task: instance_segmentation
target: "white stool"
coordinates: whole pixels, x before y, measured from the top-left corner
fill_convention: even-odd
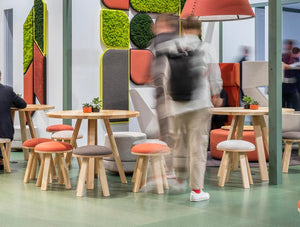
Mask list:
[[[282,172],[284,173],[288,173],[288,171],[290,160],[292,148],[293,141],[298,143],[298,152],[300,155],[300,131],[288,131],[290,132],[286,132],[282,133],[282,139],[285,143],[285,147],[282,162]]]

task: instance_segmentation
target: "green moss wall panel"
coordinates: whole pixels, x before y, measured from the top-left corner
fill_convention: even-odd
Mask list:
[[[102,42],[108,47],[111,48],[129,48],[129,20],[127,15],[125,12],[117,10],[101,10],[100,17],[100,30],[101,34],[100,34]]]
[[[130,71],[131,81],[139,85],[150,83],[152,82],[152,79],[150,74],[150,70],[153,57],[152,51],[148,50],[131,49],[130,52]]]
[[[45,66],[45,58],[35,43],[34,44],[34,58],[33,62],[34,80],[34,93],[40,104],[46,104],[46,82],[45,71],[46,73]]]
[[[29,13],[23,26],[23,68],[24,66],[23,70],[24,74],[25,74],[31,63],[33,59],[33,9],[31,9],[30,13]]]
[[[128,98],[129,90],[129,86],[128,71],[129,73],[128,65],[129,59],[128,61],[129,50],[108,49],[102,54],[101,63],[101,98],[103,101],[103,109],[108,109],[129,110],[129,96]],[[124,120],[115,120],[118,121],[125,121]]]
[[[102,0],[102,3],[108,8],[113,9],[128,10],[129,8],[129,0]]]
[[[180,4],[179,0],[130,0],[130,5],[131,3],[132,8],[139,12],[158,13],[176,13],[179,9]]]
[[[36,43],[44,55],[46,54],[46,30],[47,14],[47,10],[45,2],[42,0],[34,0],[34,39]]]
[[[34,103],[34,99],[33,82],[33,61],[29,66],[24,76],[24,99],[28,104],[32,104]]]
[[[145,13],[139,13],[133,17],[130,23],[130,37],[133,44],[139,48],[143,49],[149,46],[151,40],[154,36],[151,29],[153,22],[150,16]]]

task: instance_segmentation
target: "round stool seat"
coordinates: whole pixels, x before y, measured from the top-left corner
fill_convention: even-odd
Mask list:
[[[170,153],[170,149],[168,146],[160,144],[150,143],[142,143],[144,144],[139,144],[132,147],[131,152],[132,154],[139,155],[149,155],[147,156],[162,155],[169,154]]]
[[[300,131],[289,131],[287,132],[283,132],[282,134],[282,138],[286,140],[300,140]]]
[[[34,138],[32,139],[27,140],[23,143],[23,147],[28,148],[33,148],[37,145],[41,143],[53,141],[52,139],[46,138]]]
[[[55,132],[65,130],[74,130],[74,128],[72,126],[64,124],[55,124],[57,125],[52,125],[47,127],[46,130],[48,132]]]
[[[52,139],[67,140],[71,140],[73,134],[73,130],[63,130],[61,131],[60,131],[53,133],[51,137]],[[82,134],[78,134],[77,139],[81,139],[83,138]]]
[[[163,145],[168,146],[167,143],[164,142],[164,141],[157,139],[142,139],[144,140],[139,140],[134,142],[132,145],[132,147],[136,145],[142,144],[144,143],[159,144]]]
[[[73,151],[74,156],[87,157],[88,157],[107,156],[112,155],[112,150],[109,148],[104,146],[94,145],[86,145],[88,146],[83,146],[78,148]]]
[[[71,152],[73,148],[72,145],[62,142],[53,141],[49,142],[46,142],[38,144],[35,148],[35,151],[39,153],[45,153],[49,152],[50,153],[54,153]]]
[[[12,141],[8,138],[0,138],[0,143],[8,143]]]
[[[221,142],[217,145],[217,149],[220,150],[222,150],[234,152],[246,152],[255,150],[255,145],[247,141],[239,140],[228,140]]]

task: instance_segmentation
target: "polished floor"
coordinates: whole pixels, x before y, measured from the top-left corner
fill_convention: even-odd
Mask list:
[[[217,186],[217,167],[208,167],[206,177],[206,190],[211,194],[211,200],[202,202],[189,202],[189,190],[182,194],[176,194],[169,192],[163,195],[158,195],[152,192],[142,193],[132,193],[132,183],[121,184],[118,175],[108,174],[108,181],[111,194],[109,198],[102,197],[101,188],[98,182],[95,190],[89,190],[84,197],[76,197],[76,185],[78,174],[78,167],[74,159],[73,166],[70,171],[72,190],[66,190],[56,183],[48,187],[48,191],[42,191],[32,182],[24,185],[23,180],[26,164],[21,152],[13,152],[11,156],[11,162],[12,173],[8,174],[0,170],[0,226],[104,226],[112,227],[117,226],[209,226],[300,226],[300,214],[297,209],[297,204],[300,199],[300,166],[291,166],[288,174],[283,174],[283,184],[278,186],[269,186],[267,182],[262,183],[259,178],[259,172],[258,168],[252,168],[254,183],[249,190],[243,189],[239,172],[234,172],[228,184],[223,188]],[[130,176],[126,177],[130,183]]]

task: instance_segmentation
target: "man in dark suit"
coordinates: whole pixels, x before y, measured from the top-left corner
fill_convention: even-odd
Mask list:
[[[26,102],[21,98],[13,91],[12,87],[6,86],[0,83],[0,138],[8,138],[12,140],[14,135],[14,128],[10,109],[11,107],[24,108],[27,106]],[[0,166],[2,162],[2,154],[0,150]],[[0,82],[1,80],[1,70],[0,72]]]

